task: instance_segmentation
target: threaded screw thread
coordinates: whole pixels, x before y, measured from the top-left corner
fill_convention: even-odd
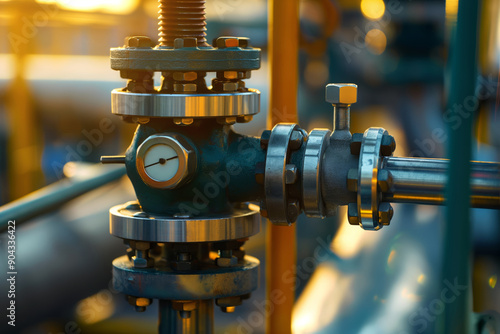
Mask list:
[[[197,46],[208,46],[206,39],[206,33],[205,0],[159,0],[159,46],[173,47],[175,38],[197,38]]]

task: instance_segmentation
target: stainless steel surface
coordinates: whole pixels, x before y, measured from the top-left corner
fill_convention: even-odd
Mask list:
[[[149,217],[137,209],[127,208],[129,204],[125,204],[110,208],[110,233],[119,238],[155,242],[211,242],[246,238],[254,235],[258,233],[260,229],[260,217],[257,211],[253,211],[247,208],[243,209],[235,209],[232,214],[220,214],[210,217],[180,218],[151,215]]]
[[[148,137],[138,148],[136,155],[136,164],[137,170],[142,180],[151,187],[162,189],[171,189],[183,184],[195,173],[197,165],[197,160],[195,152],[191,145],[178,134],[163,133]],[[179,163],[178,169],[175,175],[168,180],[160,181],[153,178],[147,173],[144,159],[148,151],[155,145],[165,145],[171,148],[176,152]]]
[[[113,285],[116,290],[127,295],[146,298],[170,300],[191,300],[210,299],[249,294],[258,287],[259,260],[250,256],[245,256],[245,260],[232,267],[212,269],[181,271],[175,271],[156,268],[146,269],[136,269],[126,255],[113,260]]]
[[[250,89],[246,92],[207,94],[144,94],[125,92],[121,89],[116,89],[112,91],[112,113],[117,115],[128,116],[151,117],[181,117],[198,118],[256,115],[260,110],[260,92],[255,89]]]
[[[329,138],[332,131],[326,130],[316,129],[311,131],[307,140],[303,164],[302,177],[302,192],[304,208],[304,212],[309,216],[314,217],[323,217],[326,215],[326,211],[322,196],[321,189],[322,184],[321,171],[323,159],[323,155],[329,143]]]
[[[388,132],[382,128],[369,128],[364,134],[359,160],[358,173],[359,173],[358,182],[357,202],[358,216],[358,220],[362,228],[368,230],[379,230],[383,225],[379,223],[378,204],[379,206],[378,185],[378,176],[380,156],[380,149],[383,137]]]
[[[287,198],[285,174],[289,147],[290,139],[294,130],[298,130],[297,124],[279,123],[273,129],[269,141],[267,151],[265,173],[264,181],[266,200],[266,205],[268,213],[268,218],[274,223],[288,225],[294,222],[289,220],[287,212],[288,204]]]
[[[385,169],[389,170],[393,178],[393,182],[392,193],[384,193],[383,197],[385,201],[405,203],[432,204],[439,205],[445,203],[444,192],[447,179],[449,161],[444,159],[403,158],[391,157],[383,158],[381,169]],[[481,208],[500,208],[500,163],[480,162],[471,162],[471,206]]]

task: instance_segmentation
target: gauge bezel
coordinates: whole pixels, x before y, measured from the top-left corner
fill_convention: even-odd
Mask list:
[[[136,168],[142,180],[148,185],[154,188],[163,189],[171,189],[179,186],[189,180],[196,168],[196,157],[193,148],[183,138],[176,134],[164,133],[148,137],[139,147],[136,154]],[[159,144],[167,145],[170,147],[177,153],[179,161],[179,166],[175,175],[170,179],[166,181],[159,181],[148,175],[146,169],[145,170],[144,158],[150,148]]]

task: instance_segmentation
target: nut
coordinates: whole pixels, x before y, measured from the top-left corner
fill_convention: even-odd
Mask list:
[[[332,104],[345,104],[349,105],[357,102],[357,85],[353,84],[328,84],[326,87],[326,101]]]
[[[196,80],[198,76],[197,72],[174,72],[172,76],[174,80],[179,81],[192,81]]]
[[[219,117],[215,120],[217,120],[217,123],[224,125],[232,125],[236,123],[237,119],[237,117]]]
[[[239,45],[239,39],[236,37],[220,37],[216,39],[214,45],[218,48],[220,49],[232,47],[238,47]]]
[[[238,37],[238,45],[239,47],[244,48],[249,47],[250,43],[250,39],[246,37]]]
[[[135,307],[136,311],[139,312],[143,312],[145,311],[147,306],[151,305],[152,301],[151,299],[147,298],[138,297],[130,296],[126,296],[126,298],[129,304]]]
[[[139,253],[143,251],[136,251],[136,256],[132,257],[132,260],[135,268],[149,268],[154,266],[154,259],[147,256],[140,256]]]
[[[396,147],[396,142],[393,136],[388,135],[384,135],[382,139],[380,150],[380,154],[383,156],[391,156],[394,151],[395,151]]]
[[[239,72],[235,71],[223,71],[221,72],[217,72],[217,78],[220,79],[239,79],[239,75],[238,77]]]
[[[300,213],[300,203],[296,200],[292,200],[288,202],[287,209],[287,217],[289,221],[294,222],[297,220],[298,216]]]
[[[378,212],[379,214],[379,222],[383,225],[389,225],[394,213],[394,211],[392,207],[389,203],[385,202],[379,204]]]
[[[220,267],[230,267],[235,265],[239,262],[238,261],[237,257],[233,256],[232,256],[228,258],[224,257],[220,257],[216,259],[216,265]]]
[[[247,79],[251,78],[251,71],[242,71],[238,72],[238,79]]]
[[[349,169],[347,179],[347,189],[352,192],[357,192],[358,188],[358,170],[356,169]]]
[[[231,92],[233,92],[237,90],[238,88],[238,82],[228,81],[220,81],[216,79],[214,79],[212,83],[213,88],[212,89],[216,91]]]
[[[298,130],[300,131],[293,131],[291,136],[290,139],[290,147],[292,150],[296,150],[300,148],[305,140],[305,138],[306,138],[302,132],[302,131]]]
[[[187,38],[176,38],[174,41],[174,48],[177,49],[188,47],[196,47],[197,45],[197,38],[191,37]]]
[[[133,36],[131,37],[127,37],[125,41],[125,45],[128,47],[141,48],[150,48],[154,45],[152,41],[149,37],[145,36]]]
[[[196,310],[198,306],[198,302],[196,301],[184,301],[180,300],[182,301],[172,301],[172,309],[176,310],[177,311],[192,311]]]
[[[288,184],[293,184],[296,182],[297,178],[297,167],[293,164],[286,164],[285,169],[285,183]]]
[[[174,124],[178,125],[182,125],[185,126],[193,124],[194,120],[193,118],[174,118],[173,120]]]
[[[349,203],[348,206],[348,220],[351,225],[359,225],[359,222],[357,208],[357,204],[355,203]]]
[[[193,83],[174,83],[173,88],[174,88],[174,92],[196,92],[197,90],[197,85]]]
[[[359,155],[361,151],[361,147],[363,138],[363,134],[361,133],[354,133],[352,136],[352,138],[350,146],[350,150],[352,155]]]
[[[393,184],[393,179],[392,175],[388,170],[384,169],[381,170],[380,169],[377,176],[378,180],[378,185],[381,191],[384,192],[391,192]]]

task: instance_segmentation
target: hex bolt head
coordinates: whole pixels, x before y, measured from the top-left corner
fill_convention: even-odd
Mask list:
[[[239,40],[237,37],[233,37],[223,36],[224,37],[220,37],[215,40],[214,45],[215,46],[220,49],[222,49],[232,47],[238,47],[239,45]]]
[[[173,86],[174,92],[178,92],[179,93],[183,92],[192,93],[197,91],[197,85],[194,83],[174,83]]]
[[[246,48],[250,46],[250,39],[246,37],[238,37],[238,46],[241,48]]]
[[[349,105],[357,102],[357,85],[353,84],[340,84],[333,83],[335,84],[328,84],[326,87],[326,101],[332,104],[344,104]]]
[[[192,72],[174,72],[172,76],[173,79],[177,81],[192,81],[196,80],[198,76],[197,72]]]
[[[262,134],[260,140],[260,144],[262,149],[267,149],[269,141],[271,134],[271,130],[264,130]]]
[[[286,164],[285,169],[285,183],[288,184],[294,184],[297,180],[297,167],[293,164]]]
[[[155,45],[154,44],[150,38],[146,36],[131,36],[133,37],[128,37],[125,39],[125,43],[126,47],[133,48],[150,48]]]
[[[298,150],[302,145],[302,144],[306,138],[302,132],[302,131],[298,130],[300,131],[295,130],[297,131],[293,131],[291,136],[290,139],[290,148],[293,150]]]
[[[357,192],[358,188],[358,169],[349,169],[347,179],[347,189],[352,192]]]
[[[251,78],[251,71],[249,70],[247,71],[239,71],[238,74],[238,79],[247,79]]]
[[[187,38],[176,38],[174,41],[174,48],[177,49],[185,48],[190,47],[197,47],[197,38],[191,37]]]
[[[393,136],[388,135],[384,135],[382,139],[382,141],[380,151],[381,156],[391,156],[395,150],[396,148],[396,142]]]
[[[231,257],[220,257],[216,259],[216,265],[220,267],[231,267],[237,265],[238,261],[237,257],[231,255]]]
[[[360,155],[361,147],[363,138],[363,134],[361,133],[354,133],[352,136],[352,138],[350,146],[350,150],[352,155]]]
[[[392,175],[389,170],[383,169],[379,171],[377,176],[378,180],[378,184],[380,191],[385,192],[383,193],[391,192],[393,184],[393,179]]]
[[[173,120],[174,124],[183,126],[187,126],[193,124],[194,120],[193,118],[174,118]]]
[[[239,86],[238,82],[230,81],[221,81],[215,78],[212,82],[212,86],[214,91],[225,92],[232,92],[237,91]]]
[[[348,206],[348,220],[351,225],[359,225],[359,220],[358,215],[357,204],[355,203],[349,203]]]
[[[301,211],[300,204],[297,200],[292,200],[288,202],[287,209],[287,217],[289,221],[294,222],[296,221]]]
[[[143,312],[145,311],[147,306],[151,305],[152,301],[152,299],[139,297],[130,296],[126,296],[126,298],[129,304],[135,307],[136,312]]]
[[[379,222],[383,225],[389,225],[394,213],[394,211],[390,203],[384,202],[383,202],[379,204],[378,213],[379,211]]]
[[[242,296],[233,296],[231,297],[217,298],[215,301],[216,305],[220,307],[222,311],[226,313],[233,313],[236,306],[240,306],[242,303]]]
[[[172,309],[176,310],[177,311],[186,311],[188,312],[196,310],[198,306],[198,302],[196,301],[188,301],[181,300],[177,301],[172,301]]]
[[[223,80],[234,80],[239,79],[238,74],[240,73],[236,71],[219,71],[221,72],[217,72],[217,78]]]
[[[224,125],[232,125],[236,123],[237,121],[237,117],[219,117],[216,119],[217,123]]]

